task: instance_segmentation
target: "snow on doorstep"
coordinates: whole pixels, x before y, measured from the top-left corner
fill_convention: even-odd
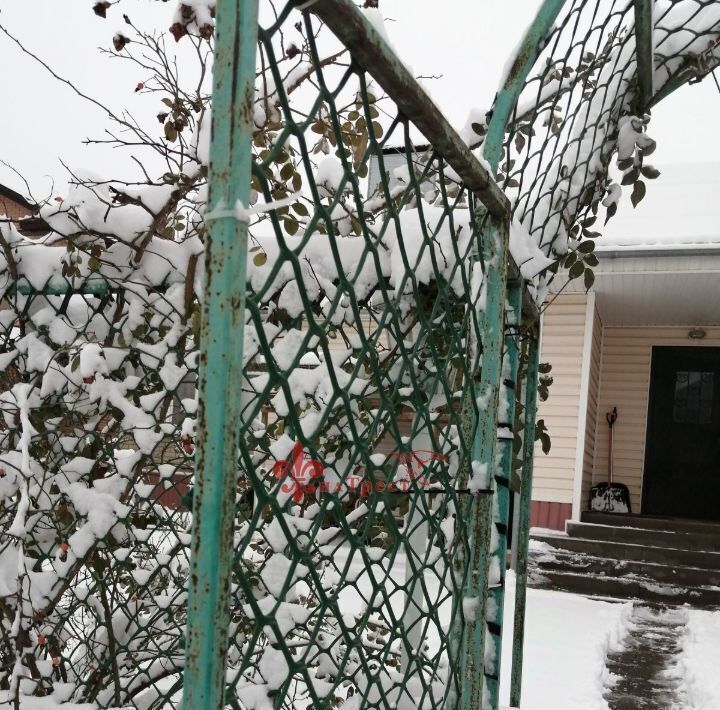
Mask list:
[[[521,710],[608,710],[608,705],[601,695],[611,682],[605,667],[605,656],[608,650],[619,648],[627,631],[633,603],[611,603],[565,593],[546,590],[528,589]],[[508,572],[503,635],[505,649],[511,649],[515,590],[515,574]],[[509,698],[511,659],[509,651],[503,658],[501,677],[501,703]]]
[[[718,710],[720,706],[720,675],[717,671],[720,667],[720,613],[706,610],[687,609],[688,620],[677,670],[681,680],[680,691],[685,697],[683,707],[689,710]]]

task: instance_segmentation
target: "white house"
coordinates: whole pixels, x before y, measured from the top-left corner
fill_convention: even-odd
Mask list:
[[[649,183],[646,197],[635,210],[624,202],[597,242],[599,260],[594,288],[586,294],[582,281],[558,284],[543,317],[541,360],[552,363],[554,380],[548,400],[540,405],[538,417],[544,418],[553,441],[549,456],[536,449],[532,519],[534,526],[563,529],[566,519],[577,520],[588,507],[590,486],[608,480],[609,431],[606,414],[617,406],[618,418],[614,428],[613,481],[628,485],[633,513],[685,518],[720,520],[720,163],[669,166],[660,178]]]

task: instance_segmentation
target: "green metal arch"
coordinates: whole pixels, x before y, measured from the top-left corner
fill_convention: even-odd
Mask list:
[[[519,96],[523,89],[528,75],[546,45],[546,41],[557,17],[565,4],[565,0],[544,0],[519,47],[515,59],[510,67],[504,84],[498,93],[493,104],[492,114],[483,146],[483,157],[492,165],[493,170],[497,170],[506,129]]]

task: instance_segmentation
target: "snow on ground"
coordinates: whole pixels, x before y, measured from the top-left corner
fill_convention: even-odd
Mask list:
[[[633,603],[612,603],[570,594],[532,588],[528,591],[522,701],[521,710],[608,710],[609,706],[602,696],[605,689],[611,686],[612,680],[605,668],[606,652],[620,648],[628,627]],[[356,588],[345,588],[341,593],[342,608],[358,608],[363,597],[367,600],[371,595],[373,586],[358,554],[343,546],[333,558],[340,569],[344,567],[355,577]],[[515,584],[514,573],[508,572],[503,639],[503,657],[500,702],[509,703]],[[402,616],[404,598],[400,587],[404,578],[405,555],[399,554],[389,570],[383,557],[373,568],[373,578],[377,581],[384,579],[395,613]],[[436,570],[426,570],[425,586],[434,604],[439,604],[441,621],[445,626],[449,621],[450,605]],[[437,629],[431,629],[428,641],[431,652],[438,646]],[[697,710],[707,710],[702,706]],[[713,710],[720,708],[718,703]]]
[[[608,710],[608,703],[602,698],[603,691],[613,682],[605,668],[605,656],[608,650],[619,648],[627,629],[632,607],[631,603],[611,603],[566,593],[528,588],[521,710]],[[515,593],[514,575],[509,572],[506,592],[502,673],[501,678],[501,702],[506,702],[509,697],[513,616]]]
[[[720,613],[713,611],[687,609],[688,619],[677,670],[680,677],[680,692],[684,697],[684,703],[673,710],[718,710],[720,706],[720,626]]]

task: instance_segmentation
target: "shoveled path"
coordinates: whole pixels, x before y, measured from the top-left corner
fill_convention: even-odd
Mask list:
[[[608,653],[606,660],[606,669],[617,678],[611,689],[606,692],[605,697],[611,710],[671,710],[682,706],[679,690],[679,678],[673,670],[680,650],[683,629],[687,622],[687,612],[679,607],[671,608],[636,602],[632,612],[630,630],[622,651]]]

